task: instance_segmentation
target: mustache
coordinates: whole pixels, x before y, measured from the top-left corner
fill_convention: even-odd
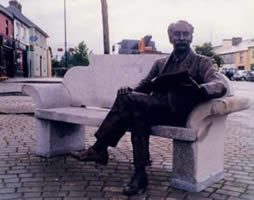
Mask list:
[[[188,47],[189,45],[189,43],[183,42],[178,42],[180,43],[176,43],[175,46],[178,47]]]

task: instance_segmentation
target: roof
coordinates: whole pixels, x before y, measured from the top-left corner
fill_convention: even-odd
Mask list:
[[[36,25],[21,13],[18,9],[13,6],[8,6],[7,9],[9,11],[13,14],[15,18],[16,18],[26,25],[30,28],[34,28],[44,36],[47,37],[49,37],[47,33],[42,30],[41,28]]]
[[[13,17],[12,13],[11,13],[4,7],[0,4],[0,12],[4,14],[8,17],[12,19],[13,19]]]
[[[248,40],[244,40],[237,45],[231,46],[227,48],[226,48],[221,45],[222,46],[217,46],[213,48],[216,53],[219,54],[225,54],[234,53],[242,51],[247,51],[249,47],[254,47],[254,39],[246,39]]]

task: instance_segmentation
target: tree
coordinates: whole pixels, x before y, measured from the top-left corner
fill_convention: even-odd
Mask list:
[[[87,66],[89,65],[88,54],[88,49],[85,43],[83,42],[85,41],[83,41],[78,44],[78,47],[75,47],[73,52],[68,52],[70,53],[69,58],[69,63],[73,66],[81,65],[83,66]]]
[[[217,64],[218,67],[221,67],[221,63],[222,64],[224,63],[222,58],[213,51],[213,48],[211,43],[209,42],[210,43],[205,43],[201,46],[196,46],[195,50],[197,53],[211,58],[214,64]]]
[[[53,58],[52,59],[52,68],[60,68],[61,66],[60,62],[57,60],[57,57]]]
[[[68,63],[67,68],[69,68],[73,66],[72,61],[72,57],[71,52],[68,51],[67,50],[61,58],[60,64],[63,68],[65,65],[65,57],[66,57],[68,61],[66,62]]]

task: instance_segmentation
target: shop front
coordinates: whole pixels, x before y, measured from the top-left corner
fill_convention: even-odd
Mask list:
[[[14,63],[14,58],[13,41],[8,39],[7,39],[2,35],[0,35],[0,72],[2,76],[14,77],[16,71]]]
[[[28,46],[24,44],[19,41],[16,41],[15,46],[15,60],[16,72],[16,76],[23,77],[28,77],[29,73],[28,66],[28,59],[27,54]]]

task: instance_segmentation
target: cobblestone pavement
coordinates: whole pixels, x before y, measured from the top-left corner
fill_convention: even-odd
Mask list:
[[[73,200],[128,199],[121,194],[123,186],[127,184],[133,171],[133,166],[131,165],[132,155],[129,134],[126,134],[120,142],[117,148],[110,148],[110,160],[107,166],[101,166],[92,162],[88,163],[80,162],[68,156],[63,156],[47,159],[35,156],[33,150],[35,143],[35,121],[33,115],[29,114],[0,114],[0,200],[10,199],[15,200]],[[252,119],[254,109],[252,106],[251,109],[230,115],[227,121],[226,128],[225,159],[225,178],[209,187],[203,191],[198,193],[190,193],[174,189],[170,186],[172,166],[172,140],[156,137],[151,137],[151,156],[153,161],[152,166],[148,168],[149,178],[149,185],[148,189],[144,194],[131,197],[129,199],[156,200],[245,200],[254,200],[254,136],[253,132],[254,128],[254,119]],[[8,108],[13,113],[28,104],[33,108],[32,99],[19,97],[5,97],[4,101],[0,96],[0,106],[6,101],[5,108]],[[252,99],[254,99],[253,83],[235,83],[236,94],[249,96]],[[96,129],[90,127],[86,129],[86,145],[89,146],[94,142],[93,134]]]

